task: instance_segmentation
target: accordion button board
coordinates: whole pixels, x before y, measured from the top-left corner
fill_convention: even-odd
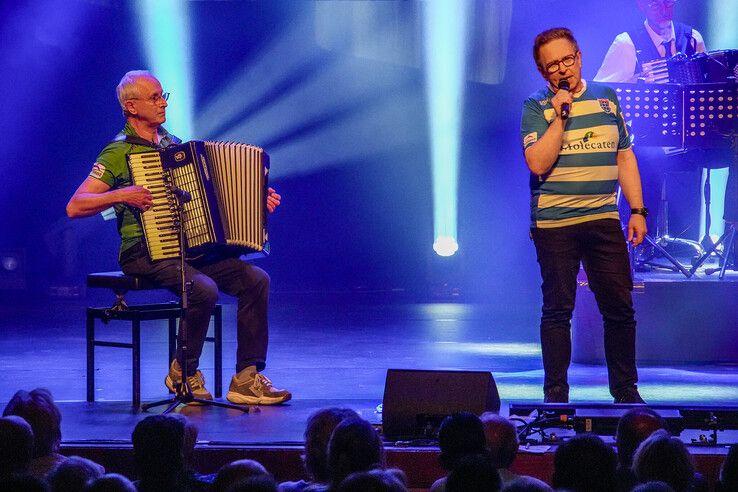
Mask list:
[[[260,147],[240,143],[205,141],[192,141],[160,150],[129,154],[127,158],[133,183],[148,188],[154,196],[154,204],[151,210],[141,214],[141,221],[150,257],[154,260],[177,258],[181,255],[178,232],[180,206],[185,243],[185,255],[190,257],[216,250],[242,254],[256,252],[268,254],[268,244],[266,200],[268,191],[269,156]],[[186,196],[187,200],[181,200],[180,196]]]

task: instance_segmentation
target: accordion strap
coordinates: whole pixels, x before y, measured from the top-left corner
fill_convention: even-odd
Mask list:
[[[157,148],[156,144],[152,142],[142,138],[138,136],[119,134],[113,140],[113,142],[118,142],[123,141],[131,144],[149,147],[152,148]]]
[[[156,143],[147,140],[141,137],[134,135],[118,134],[111,143],[124,141],[124,142],[135,145],[144,146],[154,149],[159,149],[160,147]],[[180,144],[181,140],[175,136],[171,134],[165,134],[165,136],[168,136],[172,144]]]

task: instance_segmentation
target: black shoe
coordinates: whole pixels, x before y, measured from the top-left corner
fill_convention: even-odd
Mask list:
[[[568,391],[560,387],[554,387],[544,391],[544,403],[569,403],[569,396]]]
[[[615,396],[614,401],[615,404],[647,404],[640,395],[636,387],[631,387],[618,391]]]

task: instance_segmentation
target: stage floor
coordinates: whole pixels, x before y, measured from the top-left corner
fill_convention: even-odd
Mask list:
[[[271,336],[267,374],[277,386],[291,389],[294,399],[286,405],[253,409],[250,414],[217,408],[180,408],[180,412],[192,417],[200,426],[200,441],[244,445],[301,443],[306,417],[316,409],[328,406],[353,407],[371,422],[380,423],[381,415],[375,410],[382,400],[386,369],[491,370],[507,413],[507,403],[541,401],[542,368],[538,340],[538,302],[535,296],[522,296],[519,303],[476,304],[400,302],[397,297],[361,295],[304,296],[277,294],[272,299],[270,316]],[[85,401],[85,348],[84,307],[110,305],[112,294],[90,291],[86,299],[49,301],[32,307],[20,304],[0,306],[0,360],[4,378],[0,379],[0,404],[4,405],[17,389],[49,388],[62,408],[64,442],[128,441],[135,422],[147,415],[131,409],[131,371],[129,350],[102,348],[96,349],[96,404]],[[738,405],[738,366],[728,364],[652,365],[640,368],[640,392],[649,403],[660,404]],[[163,381],[168,367],[166,321],[144,322],[142,332],[142,400],[151,401],[168,397]],[[570,370],[571,402],[610,402],[605,365],[574,364]],[[235,304],[224,296],[224,386],[226,390],[233,370],[235,346]],[[125,340],[131,332],[124,322],[112,322],[98,331]],[[201,367],[207,380],[212,382],[212,349],[206,344]],[[150,300],[135,292],[127,297],[131,304],[172,299],[165,292]],[[695,332],[708,337],[710,328],[695,321]]]

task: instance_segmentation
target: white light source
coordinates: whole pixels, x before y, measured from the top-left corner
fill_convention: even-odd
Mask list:
[[[457,252],[459,248],[458,244],[455,238],[448,236],[439,236],[435,241],[433,245],[434,251],[440,256],[446,257],[451,256]]]

